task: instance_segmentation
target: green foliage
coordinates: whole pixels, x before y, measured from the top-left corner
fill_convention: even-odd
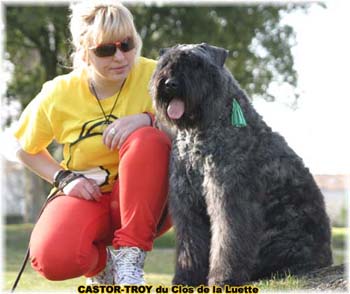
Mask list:
[[[173,228],[155,240],[154,245],[155,248],[174,248],[175,246],[175,233]]]
[[[268,85],[273,79],[287,82],[296,87],[297,82],[297,76],[293,66],[293,57],[291,53],[291,48],[295,41],[295,35],[291,26],[281,24],[282,13],[290,12],[296,9],[304,9],[304,7],[292,6],[233,5],[231,6],[207,7],[203,6],[183,7],[171,7],[167,6],[159,7],[154,6],[150,7],[138,6],[130,8],[134,15],[136,24],[144,42],[144,54],[154,58],[158,56],[159,48],[169,47],[179,43],[198,43],[205,42],[228,49],[230,54],[226,64],[245,90],[251,95],[261,95],[268,99],[273,99],[266,92]]]
[[[348,235],[349,237],[350,229],[347,227],[333,227],[332,230],[332,244],[335,248],[339,249],[342,248],[346,248],[346,243]]]
[[[333,226],[340,227],[346,226],[348,218],[348,213],[346,205],[343,206],[345,207],[342,207],[340,212],[338,216],[332,221]],[[346,194],[345,197],[346,199]]]
[[[6,50],[9,55],[9,59],[15,66],[14,77],[12,82],[9,86],[7,96],[16,98],[20,100],[23,106],[27,105],[39,90],[44,82],[53,78],[58,75],[69,71],[59,63],[66,63],[69,50],[69,43],[67,42],[69,34],[67,27],[68,22],[67,15],[68,12],[67,7],[54,6],[56,7],[40,6],[25,6],[15,7],[9,6],[6,10]]]
[[[291,52],[291,46],[295,43],[293,29],[286,25],[281,24],[282,14],[291,12],[302,7],[290,4],[285,6],[239,5],[210,7],[200,6],[152,6],[138,5],[129,7],[133,13],[136,25],[144,42],[143,55],[152,58],[157,58],[159,49],[163,47],[169,47],[179,43],[198,43],[205,42],[228,49],[230,54],[226,64],[249,95],[261,95],[268,99],[272,99],[266,91],[271,81],[284,81],[294,86],[297,84],[297,75],[293,67],[293,58]],[[9,60],[15,65],[14,77],[8,89],[7,97],[12,97],[21,101],[23,108],[39,92],[43,82],[68,71],[70,50],[68,26],[68,9],[64,6],[7,6],[6,11],[6,50],[9,56]]]

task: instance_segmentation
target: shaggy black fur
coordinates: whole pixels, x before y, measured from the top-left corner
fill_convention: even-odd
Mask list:
[[[178,130],[173,145],[170,172],[170,206],[177,237],[176,273],[173,284],[198,285],[202,284],[217,285],[238,285],[253,280],[269,277],[275,273],[300,273],[330,265],[332,261],[330,242],[331,237],[329,220],[326,214],[323,197],[312,176],[301,160],[288,145],[282,136],[272,131],[253,108],[247,96],[224,65],[227,54],[226,50],[205,44],[195,45],[180,45],[167,49],[161,57],[151,83],[151,90],[159,119]],[[234,97],[241,106],[248,125],[242,128],[232,126],[230,119]],[[184,100],[185,112],[180,119],[170,119],[166,109],[174,97]]]

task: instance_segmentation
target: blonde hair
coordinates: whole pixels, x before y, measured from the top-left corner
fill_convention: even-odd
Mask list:
[[[131,12],[122,4],[116,0],[104,0],[100,1],[94,0],[83,1],[70,5],[71,14],[70,19],[70,30],[72,37],[72,43],[74,47],[74,51],[72,55],[73,63],[73,67],[75,68],[87,66],[86,60],[88,48],[93,44],[106,43],[121,40],[127,37],[132,37],[135,43],[136,53],[135,61],[140,55],[142,45],[142,41],[136,30]]]

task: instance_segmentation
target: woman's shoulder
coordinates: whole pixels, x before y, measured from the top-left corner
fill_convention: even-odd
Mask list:
[[[40,92],[37,97],[41,100],[42,99],[46,100],[57,99],[60,97],[65,97],[67,93],[73,91],[81,86],[84,81],[85,74],[83,70],[77,69],[65,74],[60,75],[44,83]]]
[[[66,74],[63,74],[56,77],[52,80],[48,82],[48,83],[52,85],[50,86],[57,89],[55,90],[69,90],[76,87],[84,82],[86,74],[84,70],[82,69],[76,69]]]
[[[135,64],[133,69],[131,73],[131,79],[139,83],[141,81],[148,83],[156,67],[156,63],[157,63],[155,60],[143,57],[139,57],[136,63]]]
[[[156,66],[157,62],[156,60],[148,58],[141,56],[139,58],[139,64],[146,66]]]
[[[140,56],[142,57],[139,57],[138,62],[136,64],[136,69],[139,70],[143,71],[148,70],[153,72],[156,67],[157,62],[156,60],[144,57]]]

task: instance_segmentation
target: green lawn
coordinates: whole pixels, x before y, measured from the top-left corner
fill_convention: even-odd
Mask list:
[[[174,269],[174,256],[175,258],[174,245],[175,239],[173,231],[170,231],[161,238],[156,241],[154,250],[148,254],[145,267],[147,284],[157,285],[161,284],[166,285],[171,285],[171,281]],[[4,260],[5,264],[4,269],[4,290],[9,290],[16,276],[26,250],[28,237],[32,228],[32,224],[18,224],[14,225],[6,225],[5,230],[6,242]],[[28,265],[17,288],[18,292],[22,291],[42,291],[47,290],[56,293],[69,291],[77,293],[77,286],[85,284],[85,278],[80,278],[57,282],[48,281],[32,270],[29,264]],[[302,288],[304,282],[288,276],[286,279],[280,280],[274,279],[261,282],[255,286],[261,289],[279,290],[296,289]],[[344,262],[344,258],[345,238],[347,229],[343,228],[334,228],[333,233],[334,238],[333,242],[337,247],[336,265]]]

